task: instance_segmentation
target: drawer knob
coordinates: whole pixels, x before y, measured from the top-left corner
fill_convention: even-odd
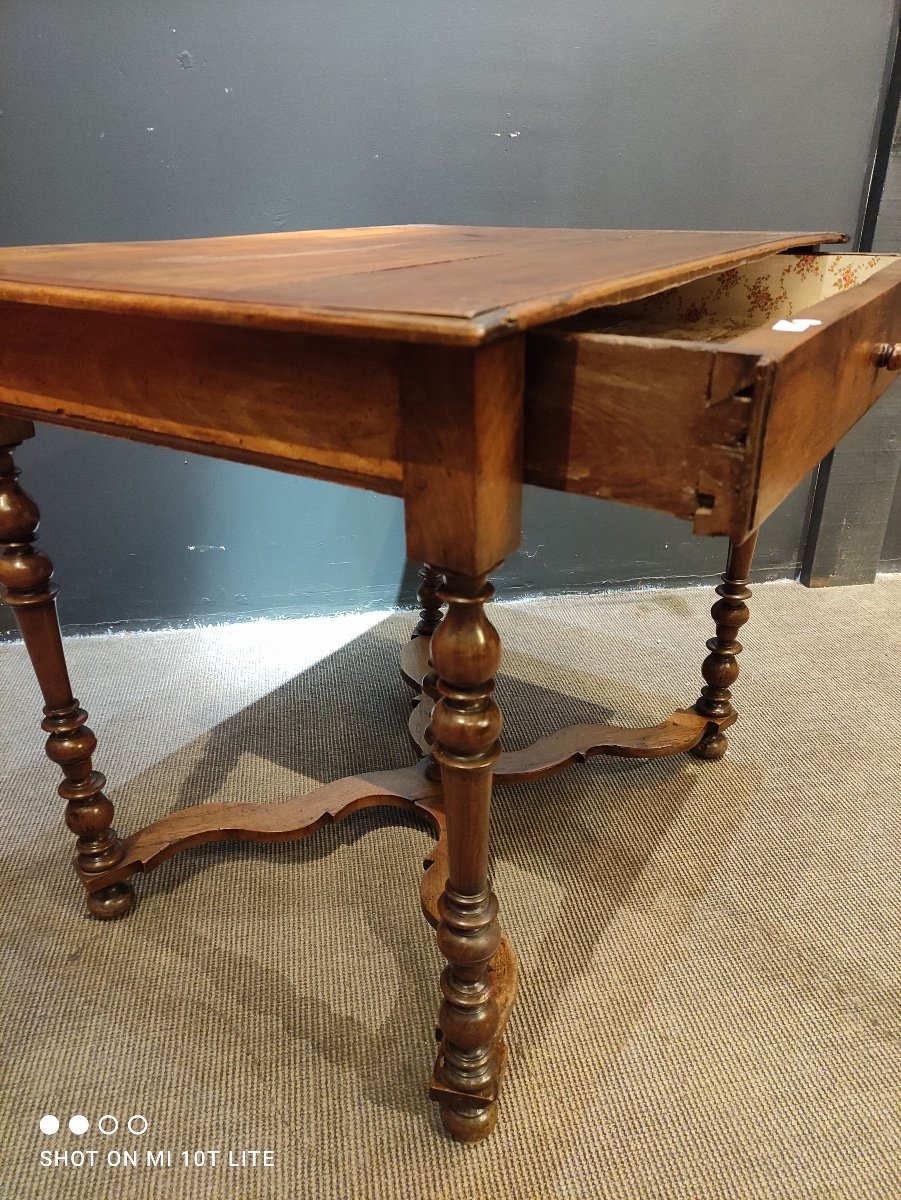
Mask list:
[[[892,371],[901,369],[901,343],[886,343],[879,346],[877,362],[878,366],[886,368]]]

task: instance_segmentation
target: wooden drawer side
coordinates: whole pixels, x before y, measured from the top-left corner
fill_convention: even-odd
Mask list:
[[[527,483],[608,499],[668,513],[694,522],[698,533],[728,533],[741,509],[752,471],[749,451],[757,412],[752,385],[757,356],[732,354],[710,345],[551,330],[536,332],[528,337],[526,382],[525,479]]]

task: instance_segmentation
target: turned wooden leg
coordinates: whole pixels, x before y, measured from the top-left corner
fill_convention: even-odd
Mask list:
[[[735,716],[731,688],[739,674],[737,655],[744,649],[736,636],[750,615],[746,602],[752,594],[747,582],[757,539],[756,531],[739,545],[730,541],[726,570],[716,591],[720,598],[712,607],[711,613],[716,625],[716,636],[706,643],[709,653],[702,666],[702,673],[705,683],[695,707],[696,711],[717,720]],[[726,735],[713,724],[691,753],[700,758],[715,760],[722,758],[728,746]]]
[[[33,430],[28,424],[0,416],[0,595],[13,610],[45,701],[43,729],[48,735],[45,752],[62,769],[65,778],[58,791],[67,802],[66,825],[77,836],[75,866],[82,878],[105,871],[122,861],[124,850],[112,826],[113,806],[103,792],[105,776],[92,769],[92,756],[97,741],[86,724],[87,714],[72,695],[62,644],[55,603],[56,588],[51,585],[52,563],[33,546],[40,517],[35,503],[19,488],[12,452]],[[89,911],[98,918],[119,917],[131,908],[134,898],[132,886],[125,881],[87,895]]]
[[[430,638],[444,616],[442,602],[438,593],[443,577],[437,569],[425,563],[419,573],[421,581],[417,594],[417,600],[421,606],[419,615],[420,619],[411,636],[415,638],[420,637]]]
[[[488,883],[489,818],[493,766],[500,752],[501,713],[494,699],[494,677],[500,661],[500,639],[485,615],[484,604],[494,594],[485,577],[449,573],[439,595],[450,607],[432,639],[432,657],[437,673],[439,698],[432,715],[433,750],[440,768],[447,827],[448,878],[439,902],[438,946],[448,962],[440,980],[444,999],[439,1012],[441,1043],[430,1090],[431,1097],[439,1102],[444,1127],[457,1139],[469,1143],[486,1137],[496,1125],[501,1054],[500,1019],[493,974],[488,967],[501,942],[497,901]]]
[[[412,638],[423,637],[430,640],[444,617],[443,600],[439,593],[444,577],[437,569],[425,563],[420,573],[422,582],[417,593],[417,599],[422,606],[420,613],[420,620],[413,633]],[[438,678],[430,652],[426,663],[428,670],[422,675],[421,692],[434,703],[439,699]],[[433,753],[427,771],[429,778],[436,780],[440,777],[440,769]],[[433,745],[434,735],[430,722],[425,732],[425,739],[429,746]]]
[[[417,594],[417,598],[421,606],[418,623],[413,630],[410,641],[402,652],[400,666],[402,676],[416,693],[412,702],[414,708],[419,704],[424,675],[431,670],[429,655],[431,637],[444,615],[441,601],[438,595],[438,588],[444,578],[437,569],[426,563],[419,573],[421,581]]]

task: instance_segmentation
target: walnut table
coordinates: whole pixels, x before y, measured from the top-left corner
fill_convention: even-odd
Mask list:
[[[95,917],[119,917],[133,905],[132,877],[188,847],[216,840],[297,838],[366,804],[411,806],[430,821],[439,837],[423,881],[422,905],[444,956],[438,1054],[429,1088],[449,1132],[467,1142],[485,1137],[494,1126],[504,1058],[503,1033],[515,992],[516,959],[500,928],[488,874],[488,818],[492,787],[551,774],[593,753],[653,757],[689,751],[716,760],[736,715],[731,700],[756,529],[894,379],[901,365],[901,264],[890,257],[817,252],[841,236],[824,232],[687,232],[400,226],[151,243],[27,247],[0,250],[0,585],[15,614],[42,690],[48,756],[62,768],[67,826],[77,836],[75,865]],[[36,419],[315,476],[404,497],[408,554],[425,563],[421,618],[403,663],[404,674],[423,691],[410,728],[424,755],[418,765],[340,780],[280,803],[203,805],[171,814],[124,839],[116,834],[103,776],[91,766],[96,741],[70,688],[57,621],[49,560],[34,547],[39,511],[19,486],[12,451],[33,433]],[[525,752],[502,753],[493,679],[500,662],[499,638],[485,615],[489,574],[518,544],[524,482],[637,504],[691,520],[697,534],[729,536],[730,549],[698,701],[655,727],[634,730],[591,724],[550,732]]]

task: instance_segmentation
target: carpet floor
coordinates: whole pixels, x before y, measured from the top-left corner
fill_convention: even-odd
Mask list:
[[[809,591],[788,582],[757,587],[735,697],[743,713],[724,761],[595,759],[549,780],[499,791],[493,813],[493,872],[504,924],[519,952],[522,988],[509,1030],[510,1061],[497,1133],[476,1148],[448,1141],[426,1096],[441,960],[417,906],[421,861],[432,842],[425,826],[398,810],[366,809],[300,843],[211,845],[183,853],[138,882],[139,907],[112,925],[88,920],[68,862],[71,849],[36,720],[41,704],[22,646],[0,646],[0,797],[3,807],[2,953],[3,1079],[0,1101],[0,1195],[6,1200],[207,1200],[584,1200],[588,1198],[886,1198],[901,1197],[901,928],[898,911],[901,864],[901,577],[884,576],[872,587]],[[338,776],[412,762],[404,727],[410,698],[395,669],[411,614],[370,615],[68,640],[75,689],[89,710],[122,833],[194,802],[278,799]],[[551,725],[591,720],[648,725],[695,699],[712,595],[704,588],[548,599],[493,608],[506,650],[499,686],[509,748],[526,745]],[[43,1116],[61,1121],[58,1133],[40,1131]],[[87,1132],[70,1132],[71,1116],[86,1117]]]

